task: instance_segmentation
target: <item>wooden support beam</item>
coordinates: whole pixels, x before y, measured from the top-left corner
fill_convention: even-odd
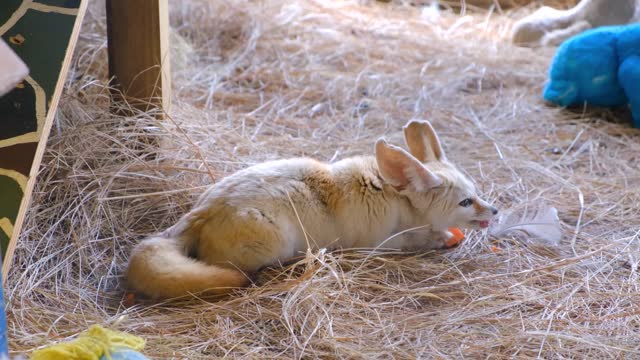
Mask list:
[[[169,30],[168,0],[107,0],[106,5],[108,40],[109,72],[112,79],[112,85],[116,90],[113,94],[116,100],[124,98],[129,104],[142,111],[152,111],[158,109],[155,113],[161,119],[164,113],[170,109],[170,91]]]

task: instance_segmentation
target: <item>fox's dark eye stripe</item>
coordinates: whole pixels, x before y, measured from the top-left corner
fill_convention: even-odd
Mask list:
[[[468,199],[465,199],[459,203],[460,206],[465,207],[471,206],[473,204],[473,200],[470,198],[466,198]]]

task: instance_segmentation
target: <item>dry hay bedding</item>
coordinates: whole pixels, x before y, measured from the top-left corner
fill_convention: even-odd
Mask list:
[[[103,4],[93,4],[86,19],[65,92],[40,173],[32,204],[7,284],[10,348],[20,353],[69,338],[95,322],[140,335],[149,341],[145,352],[152,358],[271,357],[377,358],[454,357],[637,357],[640,350],[638,330],[638,204],[637,132],[610,120],[612,113],[601,110],[570,112],[544,106],[538,98],[552,49],[520,50],[504,42],[511,20],[508,15],[480,14],[458,17],[448,14],[428,23],[415,8],[318,1],[255,2],[194,0],[171,4],[172,25],[179,36],[172,39],[174,100],[171,120],[159,123],[144,114],[129,119],[109,114]],[[558,208],[566,235],[558,246],[508,238],[494,239],[476,231],[457,249],[425,254],[313,253],[293,267],[265,270],[258,285],[219,302],[197,299],[157,304],[143,302],[127,309],[122,303],[121,273],[131,245],[149,233],[167,227],[188,209],[203,186],[238,169],[268,159],[305,155],[327,160],[371,152],[375,138],[383,134],[400,143],[400,126],[411,117],[430,118],[441,134],[450,157],[474,176],[482,193],[504,209],[539,198]],[[143,141],[153,136],[164,145],[159,150]]]

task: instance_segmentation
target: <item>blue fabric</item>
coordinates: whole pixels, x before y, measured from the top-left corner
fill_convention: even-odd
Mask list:
[[[150,360],[140,353],[134,350],[127,348],[123,347],[119,347],[112,350],[109,355],[111,360]],[[107,360],[110,358],[106,355],[102,355],[100,360]]]
[[[630,105],[633,118],[634,126],[640,128],[640,23],[628,25],[618,26],[607,26],[588,30],[567,40],[560,45],[553,59],[549,72],[549,80],[543,92],[544,99],[561,106],[580,105],[584,103],[605,107]]]
[[[8,351],[7,330],[3,292],[2,277],[0,274],[0,360],[9,359]],[[2,266],[2,262],[0,258],[0,269]]]

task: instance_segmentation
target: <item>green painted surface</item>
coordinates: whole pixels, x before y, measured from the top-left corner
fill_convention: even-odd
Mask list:
[[[0,7],[0,24],[3,24],[7,22],[7,21],[10,17],[20,5],[22,2],[22,0],[0,0],[2,5]]]
[[[17,216],[19,207],[23,194],[23,193],[19,185],[15,180],[8,176],[0,175],[0,197],[1,201],[0,212],[0,218],[8,218],[13,225]]]
[[[44,90],[47,96],[47,106],[59,77],[60,70],[75,20],[75,16],[66,15],[52,12],[43,12],[30,9],[20,19],[16,24],[3,35],[4,39],[28,66],[30,70],[30,75]],[[10,42],[10,38],[20,34],[25,38],[21,44],[14,44]]]
[[[4,259],[4,253],[5,255],[10,241],[11,234],[6,234],[0,228],[0,243],[1,257],[3,261]]]
[[[35,101],[35,93],[33,87],[24,80],[24,88],[16,88],[4,96],[0,98],[0,140],[11,138],[24,134],[37,131],[37,123]]]
[[[80,4],[80,0],[37,0],[35,2],[53,6],[57,6],[69,8],[78,8]]]
[[[30,133],[41,133],[42,129],[38,128],[38,124],[43,124],[47,113],[38,114],[36,110],[37,105],[48,108],[50,100],[57,84],[64,80],[60,74],[77,15],[69,13],[68,9],[79,9],[81,0],[38,0],[32,3],[22,0],[0,0],[0,26],[8,23],[12,25],[1,36],[29,67],[31,80],[24,82],[0,99],[0,140],[6,143],[0,146],[0,169],[6,169],[5,174],[22,174],[22,176],[16,175],[16,179],[6,175],[0,175],[0,219],[6,218],[14,227],[24,193],[17,181],[25,182],[33,163],[38,144],[47,138],[27,137],[15,142],[5,141]],[[3,260],[9,244],[18,239],[10,239],[10,235],[0,229],[0,247]],[[23,13],[16,13],[16,9],[23,5],[29,8]],[[41,4],[49,6],[43,10]]]

